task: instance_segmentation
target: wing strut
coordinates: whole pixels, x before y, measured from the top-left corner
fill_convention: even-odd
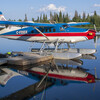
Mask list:
[[[47,36],[42,33],[38,28],[34,27],[34,29],[35,29],[41,34],[48,40],[49,40]]]

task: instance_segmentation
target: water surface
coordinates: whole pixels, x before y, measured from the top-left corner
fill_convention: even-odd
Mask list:
[[[57,83],[45,90],[45,95],[44,92],[44,91],[29,99],[32,100],[41,100],[42,95],[44,95],[44,98],[46,100],[99,100],[100,98],[100,81],[96,81],[95,83],[75,82],[71,82],[67,81],[69,82],[65,85],[63,85],[59,83],[57,85]],[[0,85],[0,98],[7,96],[10,94],[11,94],[28,86],[37,82],[39,81],[35,79],[35,78],[23,76],[18,75],[10,79],[5,86]],[[5,53],[11,51],[29,51],[29,47],[31,44],[31,43],[23,41],[12,40],[0,38],[0,53]],[[95,59],[80,59],[84,63],[81,66],[82,68],[90,70],[89,71],[90,74],[95,75],[95,71],[94,68],[96,68],[97,77],[100,78],[100,39],[98,38],[96,49],[97,49],[97,53],[96,53],[93,55],[97,58]],[[94,41],[95,40],[91,40],[87,41],[76,43],[75,47],[78,48],[86,48],[91,49],[95,48]],[[75,68],[78,66],[76,65],[68,65]],[[37,47],[41,45],[35,45]]]

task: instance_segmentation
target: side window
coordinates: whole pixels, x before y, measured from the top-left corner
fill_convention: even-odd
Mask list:
[[[53,29],[53,33],[54,32],[57,30]]]
[[[41,31],[42,32],[44,32],[43,28]]]
[[[46,32],[49,30],[45,29],[45,33]]]
[[[49,29],[49,32],[51,32],[51,29]]]
[[[34,33],[34,30],[32,30],[31,33]]]

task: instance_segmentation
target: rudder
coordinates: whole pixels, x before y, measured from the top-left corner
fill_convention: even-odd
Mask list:
[[[0,10],[0,20],[2,21],[6,21],[5,17],[4,16]]]

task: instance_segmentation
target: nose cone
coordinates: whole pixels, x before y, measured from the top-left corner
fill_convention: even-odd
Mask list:
[[[88,34],[86,35],[88,35],[88,39],[93,39],[96,35],[96,31],[94,30],[88,30]]]

